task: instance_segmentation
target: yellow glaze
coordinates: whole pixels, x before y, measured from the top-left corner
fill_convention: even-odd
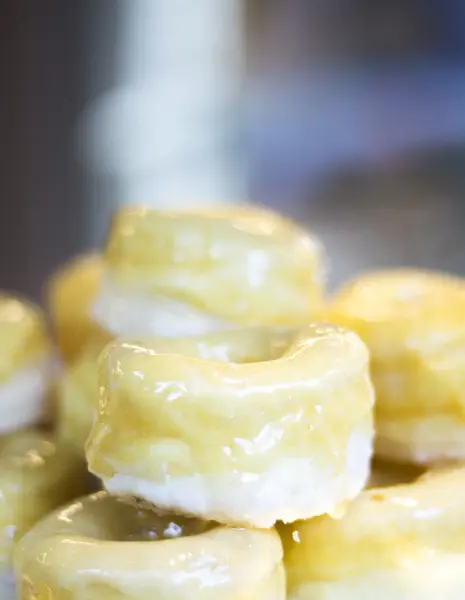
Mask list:
[[[351,503],[342,519],[321,517],[284,526],[281,531],[285,550],[285,562],[288,578],[288,590],[291,598],[296,589],[309,583],[341,580],[386,569],[408,569],[416,564],[440,558],[447,555],[460,555],[465,552],[465,468],[457,468],[433,473],[410,484],[365,491]],[[307,598],[329,598],[333,596],[308,595]],[[333,597],[353,597],[348,594]]]
[[[92,338],[98,327],[91,317],[92,304],[98,291],[102,273],[102,261],[100,256],[93,254],[79,257],[58,271],[51,279],[47,287],[47,298],[50,310],[54,323],[55,331],[63,358],[68,362],[77,356],[88,340]]]
[[[46,330],[42,313],[33,305],[5,293],[0,293],[0,384],[6,380],[23,367],[29,366],[36,361],[46,357],[51,354],[51,346]]]
[[[376,412],[379,443],[377,450],[387,458],[427,463],[449,458],[465,458],[465,280],[437,273],[411,270],[382,272],[364,275],[346,286],[335,296],[329,309],[329,319],[358,333],[368,346],[371,354],[371,371],[377,397]]]
[[[58,434],[72,443],[83,452],[98,406],[99,387],[98,378],[98,359],[105,345],[100,341],[90,342],[63,374],[57,384],[58,426]],[[158,352],[181,354],[222,362],[255,362],[265,356],[274,356],[280,353],[289,336],[289,332],[281,332],[266,327],[261,330],[238,330],[229,332],[184,338],[144,338],[144,346]]]
[[[149,600],[160,598],[175,600],[285,600],[285,586],[282,562],[282,547],[276,531],[230,529],[211,523],[155,512],[153,507],[133,499],[115,497],[101,492],[81,499],[47,517],[25,536],[18,548],[14,559],[20,600]]]
[[[113,281],[130,289],[182,302],[202,312],[233,324],[254,325],[304,325],[321,312],[325,275],[320,244],[302,228],[271,211],[248,205],[241,207],[224,207],[186,212],[163,212],[139,208],[125,208],[117,214],[113,222],[104,255],[107,272]]]
[[[66,443],[54,441],[52,437],[35,430],[26,430],[0,438],[0,569],[8,568],[11,560],[14,543],[18,541],[25,532],[49,511],[83,493],[86,473],[85,463]]]
[[[229,474],[236,479],[239,486],[271,469],[278,459],[302,459],[305,464],[316,465],[336,476],[347,472],[346,451],[351,434],[358,429],[371,442],[373,393],[368,374],[368,354],[364,345],[354,333],[320,323],[298,332],[277,333],[275,341],[262,329],[228,333],[215,337],[221,344],[207,349],[205,343],[174,340],[174,351],[170,351],[170,341],[162,340],[158,349],[154,340],[148,345],[116,341],[101,358],[99,415],[87,443],[87,456],[90,468],[96,475],[106,477],[122,474],[163,485],[174,477]],[[229,336],[234,340],[225,356],[223,352]],[[240,349],[241,334],[245,344]],[[236,362],[219,362],[221,358]],[[191,511],[191,506],[181,507]]]

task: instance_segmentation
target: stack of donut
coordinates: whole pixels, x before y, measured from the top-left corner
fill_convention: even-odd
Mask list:
[[[73,500],[48,514],[15,544],[14,561],[18,598],[25,600],[285,600],[427,600],[465,598],[465,529],[465,468],[457,464],[465,458],[465,318],[465,282],[453,277],[412,271],[366,274],[326,301],[324,258],[320,244],[301,227],[266,209],[247,206],[173,213],[133,208],[123,210],[114,217],[103,253],[79,259],[53,277],[47,294],[64,365],[56,386],[56,406],[47,414],[45,397],[33,404],[37,421],[50,414],[55,417],[55,436],[73,455],[86,458],[89,470],[100,480],[103,490],[80,498],[66,479],[85,480],[69,468],[60,480]],[[40,518],[44,511],[22,527],[22,533]]]

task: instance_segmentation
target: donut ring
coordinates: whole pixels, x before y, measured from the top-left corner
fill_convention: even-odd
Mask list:
[[[285,551],[289,600],[414,600],[430,600],[460,598],[465,596],[465,468],[458,468],[429,474],[410,484],[365,491],[351,503],[344,516],[339,520],[323,517],[282,527],[282,534]]]
[[[23,430],[0,439],[0,597],[6,600],[11,584],[10,570],[14,545],[30,527],[51,510],[63,503],[84,492],[84,483],[86,470],[84,461],[64,442],[57,442],[51,436],[45,435],[37,431]]]
[[[42,313],[35,306],[4,293],[0,293],[0,435],[47,420],[51,416],[50,395],[54,369],[54,358],[51,344],[47,334]]]
[[[262,361],[247,364],[225,363],[172,353],[159,353],[142,345],[115,342],[102,357],[101,366],[99,415],[87,442],[87,457],[90,470],[102,479],[107,491],[141,497],[163,508],[225,523],[269,527],[278,520],[289,521],[339,510],[342,503],[358,494],[367,481],[371,452],[373,391],[368,375],[368,352],[356,334],[327,325],[314,325],[288,337],[284,353],[281,345],[279,356],[261,356]],[[259,341],[264,330],[257,330],[257,344],[265,348],[276,347]]]
[[[59,436],[69,441],[82,452],[91,429],[98,406],[98,359],[105,346],[100,340],[88,344],[80,354],[63,373],[57,384],[57,428]],[[246,363],[259,361],[265,356],[278,356],[284,349],[289,336],[288,332],[264,328],[255,331],[251,328],[221,333],[216,333],[199,336],[192,336],[185,338],[148,338],[144,340],[144,346],[157,352],[172,353],[198,357],[219,362],[235,362]]]
[[[96,254],[92,254],[79,257],[63,267],[49,281],[47,287],[47,299],[54,326],[59,348],[62,356],[66,362],[72,361],[85,346],[87,341],[94,336],[95,331],[99,329],[91,316],[92,305],[97,295],[101,280],[103,267],[101,257]]]
[[[48,516],[23,538],[15,554],[15,568],[19,589],[19,599],[43,598],[87,600],[123,599],[140,600],[159,598],[210,600],[217,597],[226,600],[285,600],[285,581],[282,560],[282,546],[276,531],[235,529],[173,516],[157,514],[153,508],[133,499],[113,497],[101,492],[84,498]]]
[[[137,336],[156,335],[161,337],[195,335],[250,325],[283,326],[300,326],[311,322],[321,312],[324,283],[323,259],[321,245],[303,229],[273,212],[252,206],[233,206],[186,212],[162,212],[148,209],[124,208],[114,218],[104,253],[105,269],[104,282],[93,310],[95,320],[114,335]]]
[[[408,461],[419,464],[429,464],[450,460],[465,460],[465,280],[436,273],[410,270],[366,274],[343,288],[335,297],[329,309],[329,320],[356,331],[370,348],[372,377],[376,392],[376,454],[389,460]]]

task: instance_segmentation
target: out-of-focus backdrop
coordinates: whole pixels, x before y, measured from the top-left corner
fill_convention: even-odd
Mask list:
[[[44,277],[73,254],[101,244],[109,215],[117,206],[130,202],[168,206],[237,201],[247,198],[265,203],[292,215],[319,233],[327,245],[332,265],[332,288],[354,272],[376,266],[409,265],[448,269],[465,275],[465,83],[465,3],[450,0],[198,0],[189,3],[184,0],[3,0],[0,24],[2,79],[0,122],[2,134],[0,248],[0,286],[39,296]]]

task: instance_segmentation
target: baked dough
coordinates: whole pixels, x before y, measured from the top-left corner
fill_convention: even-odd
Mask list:
[[[321,313],[325,278],[321,244],[302,228],[271,211],[246,205],[184,212],[167,212],[138,208],[124,208],[114,217],[104,253],[104,279],[93,309],[94,319],[112,334],[136,337],[150,335],[178,337],[222,331],[248,325],[300,326],[308,323]]]
[[[152,600],[156,598],[168,598],[172,600],[244,600],[285,600],[285,585],[281,543],[275,530],[252,530],[227,528],[216,524],[157,513],[152,507],[134,499],[114,497],[101,492],[81,499],[47,517],[25,536],[17,550],[15,564],[20,600],[125,600]]]
[[[371,354],[371,371],[377,397],[376,408],[376,454],[386,459],[427,465],[448,460],[465,460],[465,280],[438,273],[408,270],[366,274],[344,287],[334,298],[329,309],[329,319],[358,333],[368,346]]]
[[[269,527],[278,520],[289,521],[340,510],[341,504],[357,495],[366,483],[371,455],[373,391],[368,374],[368,352],[356,334],[320,323],[296,333],[289,333],[285,345],[280,331],[278,344],[270,344],[262,329],[247,331],[245,347],[264,348],[259,362],[221,362],[199,352],[199,346],[191,343],[191,356],[186,356],[188,342],[181,342],[180,354],[119,341],[110,346],[101,360],[99,415],[87,443],[89,469],[102,479],[107,491],[142,497],[160,507],[225,523]],[[239,342],[241,333],[233,332]]]
[[[4,600],[8,598],[8,589],[12,588],[11,564],[14,545],[35,523],[51,510],[74,497],[81,495],[84,491],[86,471],[85,462],[72,449],[67,443],[56,441],[53,437],[34,430],[26,430],[0,438],[0,597]]]
[[[52,408],[50,398],[52,380],[55,373],[55,360],[42,313],[33,305],[5,293],[0,293],[0,435],[47,420],[51,415]]]
[[[285,526],[281,530],[285,551],[285,564],[287,572],[289,600],[420,600],[457,599],[465,597],[465,468],[438,470],[410,484],[365,491],[352,502],[342,519],[322,517]]]
[[[58,271],[51,279],[47,287],[47,298],[60,351],[65,361],[70,362],[77,357],[88,341],[94,337],[99,328],[91,316],[92,306],[99,289],[102,275],[102,260],[98,254],[90,254],[76,258]]]

